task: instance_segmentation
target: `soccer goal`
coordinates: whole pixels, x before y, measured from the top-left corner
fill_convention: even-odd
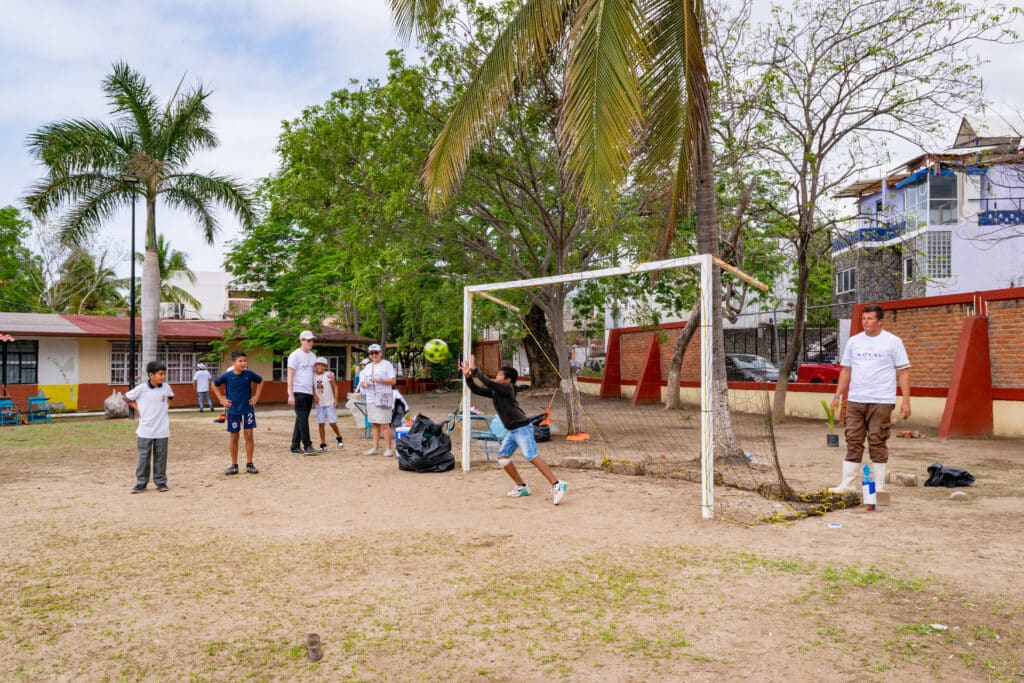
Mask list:
[[[635,403],[620,399],[611,410],[604,409],[600,400],[583,391],[580,395],[587,404],[583,409],[598,433],[594,442],[578,448],[602,456],[601,462],[615,466],[615,457],[625,452],[627,442],[633,455],[653,467],[660,465],[655,459],[669,460],[668,452],[677,460],[678,449],[686,450],[682,437],[660,434],[674,429],[677,433],[687,426],[692,436],[694,424],[679,426],[693,415],[658,415],[655,409],[642,416]],[[464,288],[463,349],[472,349],[474,322],[474,298],[479,297],[516,311],[517,307],[502,300],[499,295],[503,291],[590,282],[664,271],[697,270],[700,311],[712,311],[712,267],[716,264],[758,288],[765,287],[748,275],[709,255],[708,254],[524,280],[472,285]],[[699,349],[699,382],[695,388],[699,399],[699,481],[701,489],[700,505],[702,518],[709,519],[715,516],[715,420],[716,402],[711,394],[713,365],[712,326],[717,323],[708,315],[702,315],[699,329],[699,343],[691,345]],[[471,464],[471,430],[462,429],[462,469],[469,472]],[[471,424],[471,392],[464,385],[462,403],[463,425]],[[617,415],[624,420],[624,428],[608,438],[604,438]],[[543,408],[543,397],[534,393],[538,401],[521,398],[524,408]],[[641,452],[634,446],[639,440],[647,445],[647,452]],[[576,377],[559,377],[560,384],[577,381]],[[547,402],[550,411],[554,399]],[[686,456],[698,461],[687,451]]]

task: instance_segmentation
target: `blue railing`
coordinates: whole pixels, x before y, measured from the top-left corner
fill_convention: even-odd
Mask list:
[[[1024,197],[1008,197],[1010,198],[987,199],[980,202],[978,221],[979,226],[1017,225],[1024,224]]]
[[[838,251],[863,242],[882,242],[902,235],[906,230],[906,222],[902,221],[895,224],[860,229],[837,236],[832,242],[832,252]]]

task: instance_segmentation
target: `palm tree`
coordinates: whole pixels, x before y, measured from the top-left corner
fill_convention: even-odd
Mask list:
[[[187,291],[169,282],[178,273],[189,283],[193,285],[197,282],[196,274],[188,267],[188,254],[171,248],[170,244],[165,239],[163,235],[158,235],[156,248],[157,260],[161,277],[160,295],[159,300],[163,302],[183,303],[198,311],[202,304]],[[134,256],[137,263],[141,265],[145,264],[145,253],[136,252]],[[123,287],[130,290],[130,284],[127,278],[118,282]]]
[[[101,85],[116,119],[109,123],[75,118],[45,125],[30,135],[27,144],[34,157],[45,165],[49,174],[31,187],[24,200],[34,215],[42,219],[66,209],[59,224],[62,238],[71,244],[92,233],[119,208],[132,204],[140,195],[146,204],[145,255],[142,277],[142,359],[156,359],[161,274],[157,251],[156,210],[158,196],[166,205],[185,211],[197,221],[209,245],[220,228],[212,209],[218,204],[230,210],[247,228],[255,221],[250,192],[238,181],[226,176],[188,171],[186,165],[195,152],[218,147],[219,141],[209,126],[212,115],[207,103],[210,92],[201,85],[185,91],[181,81],[165,106],[161,107],[144,77],[125,63],[116,63]],[[135,183],[124,182],[128,173],[139,180]]]
[[[564,104],[560,117],[560,143],[566,156],[565,165],[581,200],[599,212],[609,211],[632,170],[666,201],[666,218],[653,256],[660,258],[668,253],[680,214],[695,208],[699,251],[718,256],[718,224],[712,161],[709,78],[703,52],[704,16],[702,0],[526,0],[495,43],[452,111],[433,146],[422,175],[432,210],[438,210],[457,188],[474,145],[491,132],[523,78],[557,50],[567,51]],[[713,325],[715,362],[712,391],[717,451],[723,455],[742,457],[729,421],[722,326]],[[445,3],[441,0],[390,0],[399,31],[405,38],[421,27],[431,25]],[[721,321],[722,299],[719,268],[714,268],[712,310],[702,312],[716,322]],[[635,160],[635,149],[644,153]]]

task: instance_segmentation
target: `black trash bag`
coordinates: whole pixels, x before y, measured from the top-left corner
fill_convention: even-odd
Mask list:
[[[939,463],[935,463],[928,467],[929,477],[923,486],[940,487],[946,487],[950,488],[968,486],[975,481],[975,477],[965,470],[959,468],[944,466]]]
[[[547,412],[529,418],[530,424],[532,424],[534,436],[536,442],[546,442],[551,440],[551,430],[549,424],[539,424],[548,418]]]
[[[396,429],[402,427],[405,421],[405,416],[409,411],[409,407],[406,401],[398,395],[396,395],[393,407],[391,419],[389,425],[392,429]]]
[[[449,435],[444,432],[444,425],[435,423],[426,416],[419,413],[415,418],[409,433],[397,441],[398,461],[400,470],[418,472],[444,472],[454,469],[455,460],[451,450],[451,441]]]

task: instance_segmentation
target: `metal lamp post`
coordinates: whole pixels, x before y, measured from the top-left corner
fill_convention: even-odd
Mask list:
[[[139,177],[133,173],[122,175],[122,180],[132,186],[131,221],[130,281],[129,355],[127,379],[128,389],[134,388],[136,376],[136,289],[135,266],[135,187],[140,181]]]

